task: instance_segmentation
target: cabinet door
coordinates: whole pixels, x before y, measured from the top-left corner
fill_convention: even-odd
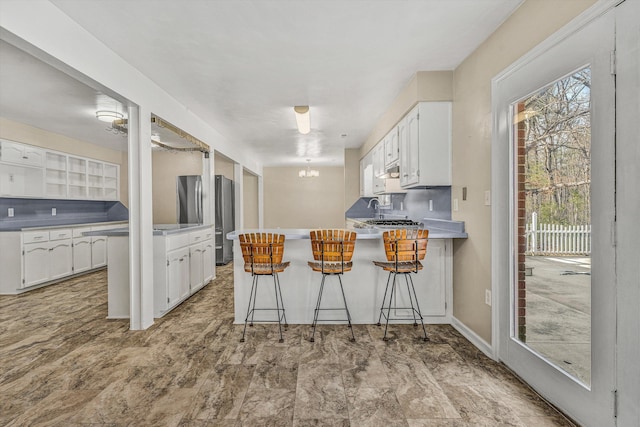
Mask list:
[[[73,239],[73,274],[78,273],[92,269],[92,259],[91,242],[91,238],[87,237],[85,238]]]
[[[189,248],[184,248],[174,251],[168,252],[168,280],[167,287],[168,305],[171,306],[175,304],[189,294]]]
[[[73,259],[72,244],[72,239],[62,240],[50,242],[49,257],[49,275],[51,280],[67,276],[72,274]]]
[[[399,159],[398,131],[398,127],[396,125],[392,130],[384,139],[385,143],[385,161],[387,165],[395,164]]]
[[[91,268],[97,268],[105,266],[107,263],[107,236],[97,236],[91,238]]]
[[[41,243],[25,244],[23,247],[23,279],[22,288],[31,286],[48,281],[49,279],[49,242],[45,243]]]
[[[203,248],[202,254],[203,260],[203,273],[204,277],[203,280],[203,284],[207,284],[211,280],[213,279],[214,273],[214,245],[213,240],[207,240],[202,244]]]
[[[446,316],[446,253],[445,249],[446,239],[430,239],[428,243],[427,252],[424,262],[423,261],[424,268],[419,274],[420,280],[415,282],[415,287],[421,311],[424,316]]]
[[[190,290],[194,291],[200,288],[203,284],[204,275],[203,264],[203,249],[201,244],[197,244],[199,245],[194,245],[189,248],[190,252],[190,263],[189,261],[190,269]]]
[[[1,141],[0,150],[0,160],[23,165],[36,166],[43,166],[44,154],[43,149],[9,141]]]
[[[380,141],[374,149],[373,154],[373,162],[374,178],[381,177],[385,172],[384,146],[384,142]]]
[[[400,168],[401,176],[401,185],[408,185],[417,183],[420,175],[419,140],[419,110],[417,106],[410,112],[409,112],[403,121],[403,130],[404,134],[400,135],[401,153],[400,152],[401,162]]]

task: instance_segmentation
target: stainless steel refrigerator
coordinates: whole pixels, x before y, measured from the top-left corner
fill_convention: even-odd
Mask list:
[[[234,205],[234,185],[233,181],[221,175],[215,175],[215,227],[216,265],[223,265],[229,263],[233,258],[233,241],[226,239],[226,235],[235,230]]]
[[[177,176],[177,222],[180,224],[203,224],[203,208],[202,185],[202,177],[198,175],[191,175],[187,176]]]

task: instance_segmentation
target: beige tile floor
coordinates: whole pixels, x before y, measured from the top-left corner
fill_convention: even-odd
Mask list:
[[[499,364],[487,358],[450,326],[428,325],[431,342],[420,342],[420,330],[407,326],[392,326],[392,341],[382,342],[382,329],[372,325],[355,325],[356,343],[348,342],[349,334],[345,326],[321,325],[314,344],[307,341],[309,326],[290,325],[283,344],[278,343],[276,325],[263,324],[250,328],[246,343],[239,343],[241,325],[232,325],[232,265],[219,268],[216,280],[146,331],[128,331],[128,321],[106,319],[106,271],[97,272],[18,296],[0,296],[0,426],[435,426],[563,426],[572,425]]]

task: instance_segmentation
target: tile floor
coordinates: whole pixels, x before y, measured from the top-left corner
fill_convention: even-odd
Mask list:
[[[18,296],[0,296],[0,426],[344,426],[572,426],[501,365],[487,358],[450,326],[428,325],[431,342],[419,341],[421,331],[410,326],[393,326],[391,342],[382,342],[382,329],[372,325],[355,325],[357,342],[351,344],[346,326],[320,325],[315,344],[307,341],[309,326],[293,325],[286,331],[284,344],[278,344],[277,327],[263,324],[250,328],[246,343],[239,343],[242,325],[232,325],[232,265],[218,268],[218,279],[145,331],[128,331],[128,320],[106,320],[106,271],[97,272]]]

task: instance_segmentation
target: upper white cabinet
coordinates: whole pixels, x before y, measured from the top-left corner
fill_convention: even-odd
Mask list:
[[[412,109],[403,119],[399,125],[403,127],[399,130],[400,168],[400,183],[403,188],[409,188],[417,186],[439,186],[451,185],[451,102],[422,102]]]
[[[384,150],[385,164],[387,167],[392,166],[399,161],[399,149],[398,130],[397,126],[390,131],[384,139]]]
[[[373,188],[374,175],[373,168],[373,153],[371,150],[366,156],[361,159],[360,164],[360,197],[374,197]]]
[[[372,151],[373,159],[373,169],[374,177],[378,178],[385,174],[385,152],[384,141],[380,141],[374,148]]]
[[[88,158],[81,157],[4,140],[0,140],[0,196],[25,197],[37,197],[71,199],[108,200],[119,200],[119,165]]]
[[[4,162],[28,166],[42,166],[44,159],[44,151],[40,148],[14,142],[3,140],[0,143],[0,160]]]

